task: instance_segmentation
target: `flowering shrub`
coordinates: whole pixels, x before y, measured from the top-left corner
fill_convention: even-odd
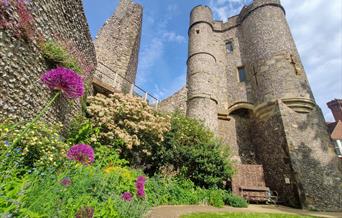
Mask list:
[[[77,161],[85,165],[92,164],[90,163],[94,162],[94,152],[93,148],[89,145],[83,144],[77,144],[79,145],[75,145],[70,148],[67,154],[68,159]]]
[[[122,156],[134,165],[146,166],[153,159],[153,154],[160,146],[164,139],[164,135],[170,128],[169,118],[159,114],[147,105],[147,103],[138,98],[121,94],[114,94],[107,97],[98,93],[95,97],[89,97],[88,100],[89,105],[87,110],[95,126],[100,128],[99,139],[102,144],[113,145],[119,145],[118,141],[123,143],[120,146]]]
[[[0,161],[6,162],[9,159],[16,164],[16,168],[23,170],[30,170],[38,168],[56,168],[61,164],[66,154],[67,145],[60,139],[59,133],[62,129],[62,125],[48,125],[42,122],[39,122],[33,125],[20,142],[15,145],[13,143],[14,139],[18,136],[20,132],[24,127],[23,125],[17,125],[13,131],[14,124],[11,122],[6,122],[1,124],[0,125],[0,154],[6,152],[4,156],[6,158]],[[3,162],[1,166],[5,166]]]

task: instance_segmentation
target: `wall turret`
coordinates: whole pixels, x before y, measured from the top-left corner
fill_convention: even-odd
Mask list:
[[[189,51],[187,65],[188,65],[187,80],[188,95],[187,106],[187,116],[198,119],[203,121],[207,127],[209,127],[213,132],[217,132],[218,125],[217,116],[217,105],[218,103],[216,93],[217,79],[215,75],[216,71],[216,59],[212,51],[213,47],[211,44],[213,41],[213,34],[212,22],[213,22],[211,9],[206,6],[197,6],[192,11],[189,32]]]
[[[242,10],[239,17],[241,25],[240,28],[242,35],[242,60],[249,74],[250,79],[255,95],[256,105],[281,99],[287,99],[286,104],[297,112],[307,112],[311,110],[314,104],[314,99],[305,74],[296,46],[285,17],[285,10],[281,5],[279,0],[255,0],[252,4]]]

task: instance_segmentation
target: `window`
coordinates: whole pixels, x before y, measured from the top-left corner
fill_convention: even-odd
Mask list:
[[[244,67],[238,67],[238,70],[239,82],[245,82],[246,80],[246,71]]]
[[[228,41],[226,44],[226,49],[228,54],[232,53],[234,49],[233,44],[233,42],[232,41]]]
[[[340,140],[336,140],[335,143],[335,148],[336,154],[340,157],[342,157],[342,141]]]

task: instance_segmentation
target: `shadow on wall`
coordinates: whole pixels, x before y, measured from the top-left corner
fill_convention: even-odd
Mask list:
[[[339,160],[336,155],[327,132],[327,128],[322,113],[318,107],[314,108],[310,113],[304,114],[296,113],[284,104],[280,105],[283,123],[285,127],[285,131],[289,148],[289,152],[291,159],[291,164],[295,173],[295,177],[298,184],[300,198],[306,208],[330,210],[341,210],[342,202],[342,175],[339,166]]]

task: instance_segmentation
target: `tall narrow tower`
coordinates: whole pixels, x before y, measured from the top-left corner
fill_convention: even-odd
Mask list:
[[[210,128],[213,132],[217,132],[218,125],[217,114],[217,100],[216,91],[217,81],[215,75],[216,59],[213,53],[211,44],[213,43],[213,32],[211,24],[213,20],[212,16],[212,12],[210,8],[206,6],[197,6],[192,11],[189,32],[189,51],[187,65],[188,65],[187,80],[188,95],[187,106],[187,114],[189,117],[196,118],[203,121],[206,126]]]
[[[130,84],[135,83],[138,63],[138,56],[140,45],[142,23],[143,9],[141,5],[132,2],[132,0],[120,0],[119,4],[114,14],[105,24],[99,32],[94,43],[97,55],[98,67],[95,76],[103,83],[112,87],[118,91],[128,92],[129,90]],[[105,65],[112,69],[110,70],[103,65]]]

